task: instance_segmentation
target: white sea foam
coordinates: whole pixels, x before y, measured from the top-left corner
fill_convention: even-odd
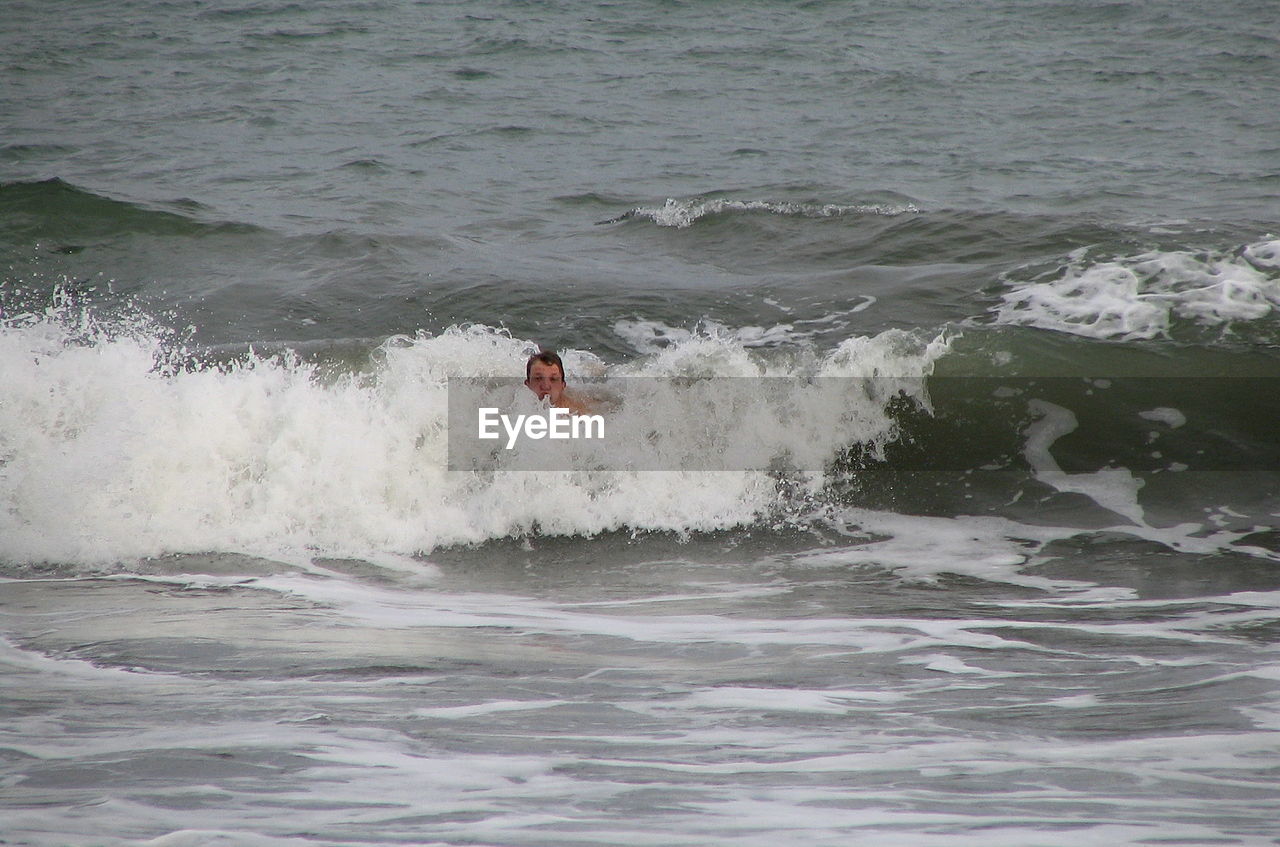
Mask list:
[[[304,844],[307,839],[301,838],[265,836],[241,831],[194,829],[185,829],[139,843],[141,847],[281,847]]]
[[[332,612],[334,625],[408,631],[425,629],[483,631],[512,634],[523,640],[539,637],[598,638],[670,650],[672,645],[721,645],[754,649],[816,650],[898,657],[899,662],[953,675],[996,678],[1010,672],[985,668],[984,656],[1060,653],[1049,633],[1068,630],[1121,643],[1133,637],[1191,644],[1232,644],[1234,636],[1221,634],[1223,626],[1259,624],[1274,618],[1275,598],[1270,595],[1233,594],[1214,599],[1236,610],[1191,611],[1160,625],[1122,620],[1101,622],[1041,620],[1039,615],[935,619],[924,616],[776,618],[707,613],[687,614],[652,608],[653,597],[599,611],[588,606],[506,594],[422,590],[413,592],[311,575],[278,575],[238,581],[237,587],[277,593],[301,599]],[[855,703],[899,698],[893,691],[871,692],[862,688],[806,690],[728,686],[665,702],[653,708],[737,708],[815,711],[850,709]],[[1044,596],[1035,600],[1001,602],[1005,608],[1126,610],[1147,608],[1129,589],[1078,582],[1021,581],[1015,578],[1009,582],[1044,590]],[[557,699],[530,701],[501,700],[419,712],[422,717],[457,719],[508,711],[535,711],[562,705]],[[962,564],[971,551],[961,548],[949,562],[933,561],[936,573],[966,572]],[[951,652],[958,648],[978,658],[958,662]],[[918,534],[933,528],[926,522],[914,528]],[[652,704],[627,706],[648,712]],[[601,657],[601,668],[609,668],[610,657]],[[1070,530],[1057,530],[1059,537],[1070,537]],[[994,582],[1001,579],[1000,573],[987,573]],[[881,542],[893,551],[894,540]],[[837,565],[840,551],[827,565]]]
[[[1165,407],[1160,407],[1153,409],[1139,412],[1139,416],[1144,419],[1165,424],[1171,429],[1175,429],[1185,425],[1187,421],[1185,414],[1176,409]]]
[[[1167,336],[1178,319],[1210,327],[1274,317],[1280,307],[1280,259],[1280,241],[1270,240],[1251,244],[1235,253],[1152,252],[1096,263],[1077,255],[1061,273],[1042,281],[1014,284],[995,311],[997,323],[1031,326],[1096,338],[1131,340]]]
[[[451,707],[439,707],[416,710],[414,714],[418,717],[447,720],[466,719],[487,716],[498,713],[533,711],[566,705],[570,701],[558,700],[537,701],[506,700]]]
[[[88,661],[72,658],[52,658],[39,653],[21,649],[5,638],[0,638],[0,672],[15,683],[25,675],[32,677],[40,676],[45,685],[54,677],[61,683],[73,684],[84,681],[100,683],[105,682],[122,687],[138,685],[164,686],[167,680],[164,675],[149,673],[145,671],[97,666]]]
[[[786,202],[758,200],[710,199],[702,198],[682,199],[668,198],[661,207],[637,207],[628,216],[646,218],[663,227],[687,228],[704,217],[729,212],[756,212],[817,218],[826,218],[850,215],[897,215],[915,213],[919,210],[913,205],[896,206],[884,204],[829,204]]]
[[[454,328],[437,336],[392,339],[381,347],[371,372],[329,377],[293,358],[251,358],[229,367],[170,371],[154,366],[166,353],[146,331],[85,336],[54,321],[36,320],[0,331],[0,383],[7,387],[0,414],[0,558],[99,563],[172,552],[229,551],[295,559],[311,555],[413,554],[443,545],[519,535],[536,526],[545,534],[588,535],[621,528],[703,532],[748,523],[777,504],[777,484],[764,473],[466,473],[446,470],[449,376],[518,376],[533,345],[487,327]],[[749,450],[752,459],[793,456],[797,467],[815,467],[853,441],[886,438],[893,426],[884,408],[897,386],[923,399],[920,379],[946,350],[946,342],[893,331],[873,338],[854,338],[806,366],[814,376],[902,376],[900,387],[884,379],[883,392],[833,401],[820,392],[801,398],[785,422],[765,407],[673,410],[661,437],[674,453],[694,454],[709,431],[718,432],[726,450]],[[621,376],[795,376],[790,365],[765,365],[736,338],[693,336],[616,371]],[[564,351],[570,374],[602,373],[605,366],[588,352]],[[630,421],[640,439],[647,433],[644,414]]]
[[[770,325],[756,325],[732,327],[709,318],[702,318],[691,326],[674,326],[665,322],[637,317],[615,321],[612,330],[641,354],[651,354],[676,344],[683,344],[699,338],[714,338],[723,339],[745,348],[772,348],[779,347],[806,348],[819,335],[828,336],[848,326],[848,316],[871,308],[877,301],[876,296],[861,294],[861,301],[841,312],[833,312],[820,317]],[[765,300],[770,305],[778,305]],[[785,312],[792,310],[779,308]]]
[[[719,711],[787,712],[842,714],[856,710],[860,704],[882,704],[902,701],[906,696],[894,692],[858,690],[771,688],[733,686],[711,686],[675,699],[649,704],[632,706],[632,708],[657,712],[674,709],[703,709]]]
[[[1069,474],[1063,471],[1049,450],[1056,440],[1078,428],[1078,421],[1070,410],[1043,400],[1033,400],[1028,403],[1030,410],[1040,418],[1028,427],[1024,454],[1035,472],[1036,478],[1062,492],[1081,494],[1091,499],[1100,506],[1138,525],[1145,526],[1144,511],[1138,500],[1138,493],[1143,484],[1126,468],[1105,468],[1095,472]]]
[[[722,338],[745,348],[765,347],[802,342],[808,334],[798,332],[791,323],[769,326],[729,327],[720,322],[709,320],[700,321],[693,329],[672,326],[662,322],[636,318],[616,321],[613,327],[615,333],[632,345],[639,353],[646,354],[657,352],[670,346],[690,342],[700,337]]]

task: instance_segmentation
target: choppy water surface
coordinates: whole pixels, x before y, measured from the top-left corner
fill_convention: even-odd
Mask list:
[[[852,514],[858,530],[887,539],[734,535],[679,544],[611,536],[588,542],[548,540],[395,563],[324,561],[296,570],[265,562],[165,560],[123,576],[6,583],[9,626],[29,630],[6,654],[9,770],[22,776],[6,790],[9,826],[21,840],[126,843],[181,829],[160,843],[747,843],[796,837],[871,842],[1145,843],[1166,839],[1260,843],[1273,837],[1276,666],[1268,635],[1277,611],[1273,576],[1249,551],[1190,554],[1120,536],[1082,538],[993,521]]]
[[[1270,3],[1056,3],[268,3],[9,3],[0,54],[0,842],[28,845],[384,844],[1274,844],[1280,691],[1280,440],[1276,436],[1280,287],[1277,12]],[[625,470],[630,443],[585,465],[532,473],[499,451],[486,470],[450,471],[450,379],[510,380],[538,345],[562,349],[574,382],[629,397],[623,385],[673,386],[661,401],[618,405],[608,424],[665,457],[664,471]]]

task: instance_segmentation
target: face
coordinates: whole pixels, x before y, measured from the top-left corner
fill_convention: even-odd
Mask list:
[[[540,399],[548,399],[552,405],[558,404],[565,389],[563,375],[559,367],[535,360],[530,369],[529,376],[525,383]]]

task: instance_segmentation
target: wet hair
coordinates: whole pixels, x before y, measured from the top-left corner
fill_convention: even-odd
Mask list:
[[[552,350],[543,350],[530,356],[526,364],[526,382],[530,378],[532,365],[536,362],[555,366],[559,369],[561,380],[567,382],[564,366],[560,356]]]

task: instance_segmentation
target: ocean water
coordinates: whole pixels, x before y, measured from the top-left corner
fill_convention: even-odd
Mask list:
[[[8,845],[761,845],[1107,845],[1280,843],[1280,7],[1266,0],[1217,3],[1019,0],[500,2],[214,0],[7,1],[0,16],[0,842]],[[506,386],[511,407],[531,408],[520,369],[539,346],[562,351],[573,387],[616,399],[604,417],[622,444],[535,472],[498,447],[485,467],[458,468],[458,381]],[[660,462],[629,466],[632,447],[655,448]]]

